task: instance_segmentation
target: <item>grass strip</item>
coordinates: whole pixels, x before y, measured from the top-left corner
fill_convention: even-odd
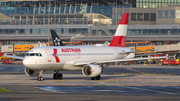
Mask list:
[[[11,91],[4,88],[1,88],[0,86],[0,92],[17,92],[15,91]]]

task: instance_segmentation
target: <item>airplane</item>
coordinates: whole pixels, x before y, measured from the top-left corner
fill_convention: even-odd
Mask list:
[[[128,21],[129,14],[128,13],[124,13],[117,29],[112,41],[109,46],[51,46],[32,48],[34,49],[29,50],[25,57],[13,56],[7,55],[3,55],[6,57],[10,57],[14,58],[21,59],[23,60],[23,64],[25,67],[24,72],[31,77],[37,77],[38,82],[43,80],[43,76],[42,75],[44,71],[52,70],[55,71],[54,76],[53,74],[53,79],[58,79],[62,80],[63,76],[59,71],[82,71],[83,76],[89,77],[93,80],[100,80],[101,78],[100,74],[101,74],[104,68],[108,66],[109,63],[111,63],[127,61],[144,60],[153,59],[166,58],[164,57],[158,57],[138,58],[134,58],[133,50],[132,52],[131,49],[125,47],[126,38]]]

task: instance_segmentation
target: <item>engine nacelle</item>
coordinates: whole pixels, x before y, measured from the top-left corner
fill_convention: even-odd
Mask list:
[[[95,77],[99,75],[100,75],[100,74],[102,70],[100,66],[98,65],[88,64],[90,65],[85,65],[82,69],[82,71],[83,75],[84,75],[88,77]]]
[[[133,53],[131,53],[124,58],[124,59],[133,58],[135,57],[135,54]]]
[[[35,77],[39,75],[38,71],[36,70],[30,70],[32,69],[25,68],[24,70],[26,74],[27,75],[31,77]]]

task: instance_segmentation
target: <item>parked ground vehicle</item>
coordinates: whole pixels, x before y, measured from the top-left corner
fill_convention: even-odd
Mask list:
[[[3,60],[2,59],[2,64],[12,64],[12,60],[8,58],[7,58]]]
[[[7,57],[2,56],[5,54],[1,53],[0,54],[0,61],[2,61],[6,59]],[[14,60],[14,58],[11,58],[11,60]],[[9,55],[14,55],[12,54],[6,54]],[[9,57],[9,59],[10,59],[10,58]]]
[[[13,61],[12,59],[8,58],[7,58],[3,60],[2,59],[2,64],[15,64],[22,65],[22,60],[17,61],[19,60]]]
[[[170,65],[179,65],[180,63],[180,62],[175,59],[172,59]]]
[[[170,59],[162,59],[161,62],[162,65],[170,65],[171,61]]]
[[[161,62],[162,65],[179,65],[180,64],[179,60],[175,59],[162,59]]]

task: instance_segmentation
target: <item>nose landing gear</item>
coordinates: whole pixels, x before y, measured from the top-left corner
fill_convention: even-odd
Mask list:
[[[37,78],[37,81],[43,81],[42,72],[43,74],[44,70],[39,70],[39,72],[38,70],[39,74]]]
[[[38,82],[39,81],[43,81],[43,77],[37,77]]]
[[[55,70],[56,73],[55,74],[54,72],[53,79],[57,79],[62,80],[63,79],[63,75],[61,73],[60,74],[58,70]],[[39,74],[37,78],[37,81],[43,81],[42,72],[43,74],[44,70],[39,70],[38,72]]]

